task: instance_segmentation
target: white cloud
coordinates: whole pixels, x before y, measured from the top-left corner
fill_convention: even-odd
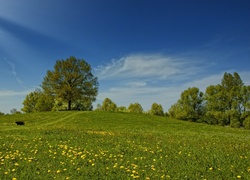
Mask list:
[[[197,62],[190,60],[186,60],[181,58],[177,58],[165,56],[160,54],[137,54],[124,57],[118,60],[114,60],[109,64],[105,66],[100,66],[94,70],[96,74],[100,80],[111,79],[124,78],[128,79],[129,78],[144,78],[151,79],[156,78],[161,80],[171,78],[175,79],[176,78],[180,79],[180,78],[184,79],[190,75],[194,75],[202,70],[200,66]]]

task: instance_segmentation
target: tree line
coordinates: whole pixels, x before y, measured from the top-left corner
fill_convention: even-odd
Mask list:
[[[127,109],[125,106],[119,106],[119,107],[109,98],[105,98],[102,104],[97,104],[97,108],[94,110],[98,111],[102,111],[117,112],[121,112],[138,113],[144,113],[142,106],[138,102],[134,103],[130,103],[130,104]],[[151,114],[153,115],[164,116],[166,115],[163,110],[162,105],[155,103],[153,103],[150,110],[147,112],[146,113]]]
[[[244,85],[238,73],[236,72],[232,74],[225,72],[220,84],[207,86],[205,93],[202,92],[196,87],[189,88],[181,93],[180,98],[176,103],[171,106],[167,113],[164,113],[161,104],[153,103],[149,112],[151,114],[162,116],[166,115],[177,119],[195,122],[203,122],[208,124],[212,124],[235,127],[241,127],[250,128],[250,86]],[[91,71],[91,66],[83,59],[78,59],[72,56],[64,60],[57,60],[53,70],[48,70],[42,82],[41,88],[34,91],[28,94],[23,102],[23,106],[22,111],[26,113],[34,112],[47,111],[72,110],[93,110],[92,104],[96,99],[98,92],[98,81]],[[118,107],[111,99],[107,98],[103,101],[102,105],[98,104],[96,110],[140,113],[144,112],[142,106],[138,103],[131,103],[127,108],[124,106]]]
[[[169,115],[174,118],[196,122],[204,122],[209,124],[213,124],[225,126],[238,127],[244,127],[250,129],[250,86],[244,85],[238,73],[236,72],[232,74],[225,72],[220,84],[215,85],[211,85],[207,87],[205,93],[202,92],[196,87],[189,88],[181,93],[180,98],[169,110]]]

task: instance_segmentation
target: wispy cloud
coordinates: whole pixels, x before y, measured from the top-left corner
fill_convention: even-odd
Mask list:
[[[158,54],[136,54],[121,58],[117,60],[114,60],[109,64],[105,66],[100,66],[95,69],[95,73],[99,78],[100,80],[113,79],[125,79],[131,78],[152,79],[154,78],[162,80],[172,78],[170,79],[180,78],[184,79],[189,75],[194,75],[202,70],[199,62],[180,58],[170,57],[164,55]]]
[[[32,90],[19,91],[7,90],[0,90],[0,97],[15,96],[23,96],[29,94],[31,91],[32,93],[33,88]]]
[[[23,80],[22,82],[19,77],[17,75],[15,68],[15,64],[12,62],[8,60],[7,59],[6,57],[5,60],[7,62],[11,69],[11,73],[14,77],[16,81],[17,81],[20,86],[24,88],[23,84]]]

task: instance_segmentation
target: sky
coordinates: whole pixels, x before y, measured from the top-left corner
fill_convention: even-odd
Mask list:
[[[8,113],[14,108],[21,110],[25,96],[40,86],[48,70],[53,70],[56,60],[66,59],[71,56],[83,59],[91,65],[93,74],[98,77],[99,91],[94,107],[108,97],[119,106],[124,106],[128,107],[130,103],[140,103],[145,111],[149,110],[154,102],[161,104],[165,112],[179,99],[181,92],[190,87],[197,87],[204,92],[208,86],[220,83],[225,72],[231,73],[237,72],[246,85],[250,85],[250,0],[244,0],[102,0],[45,0],[41,1],[25,0],[0,0],[0,112]]]

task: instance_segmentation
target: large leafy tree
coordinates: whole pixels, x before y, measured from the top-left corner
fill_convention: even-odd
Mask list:
[[[61,98],[62,100],[67,102],[68,110],[71,110],[72,103],[77,103],[77,101],[85,101],[91,103],[95,100],[98,93],[98,84],[97,77],[94,77],[91,71],[91,67],[85,60],[81,59],[76,59],[73,55],[65,60],[57,60],[53,70],[48,70],[46,75],[42,83],[42,87],[45,93],[46,94],[54,96],[56,98]]]
[[[225,73],[221,81],[221,84],[208,86],[206,90],[205,97],[207,104],[207,108],[206,106],[207,111],[206,116],[214,121],[217,121],[217,123],[222,125],[241,126],[243,122],[241,120],[242,113],[244,112],[245,107],[244,103],[248,102],[247,101],[247,97],[246,95],[247,89],[244,89],[244,85],[238,73],[233,73],[235,74]]]

